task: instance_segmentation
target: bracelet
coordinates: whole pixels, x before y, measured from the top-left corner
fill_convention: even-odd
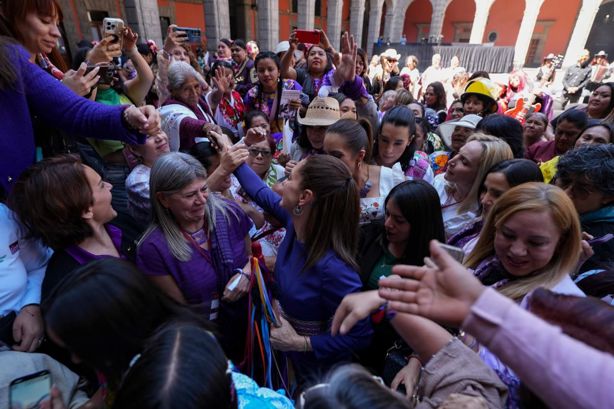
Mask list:
[[[386,320],[390,321],[396,316],[396,312],[388,307],[388,302],[384,302],[371,316],[371,320],[373,324],[379,324]]]
[[[246,278],[250,279],[251,275],[242,270],[244,269],[237,268],[232,271],[236,274],[239,274],[246,277]]]

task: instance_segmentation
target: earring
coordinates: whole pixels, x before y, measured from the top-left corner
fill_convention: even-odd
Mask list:
[[[294,209],[293,210],[293,214],[296,216],[300,216],[302,214],[303,210],[303,209],[300,205],[296,205]]]

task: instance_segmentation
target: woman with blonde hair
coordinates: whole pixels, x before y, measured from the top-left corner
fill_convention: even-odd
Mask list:
[[[582,247],[580,223],[572,201],[563,190],[555,186],[537,182],[532,182],[517,186],[508,191],[495,203],[488,216],[475,248],[468,258],[465,264],[484,285],[489,286],[515,302],[525,304],[525,297],[535,289],[543,287],[557,293],[580,296],[585,296],[569,276],[577,267]],[[518,394],[519,380],[513,372],[486,348],[480,347],[478,352],[486,364],[492,368],[509,388],[510,394],[507,407],[517,407],[520,399]]]
[[[538,287],[544,287],[557,292],[569,292],[576,295],[583,295],[571,280],[570,275],[576,269],[581,251],[581,230],[579,220],[573,203],[561,188],[538,182],[533,182],[516,186],[504,194],[493,206],[482,230],[476,246],[465,263],[485,285],[491,285],[508,297],[519,302],[531,291]]]
[[[446,233],[448,238],[460,231],[476,218],[479,205],[481,182],[491,167],[499,162],[513,158],[513,154],[508,144],[504,141],[496,137],[480,133],[476,133],[467,139],[467,142],[449,162],[446,172],[435,177],[433,185],[439,194]]]

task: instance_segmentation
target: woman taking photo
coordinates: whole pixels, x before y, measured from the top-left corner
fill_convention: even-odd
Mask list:
[[[242,164],[234,173],[243,188],[256,203],[282,223],[286,229],[286,235],[279,248],[274,274],[278,289],[281,327],[271,329],[271,344],[273,348],[287,352],[300,384],[316,371],[326,370],[336,363],[350,359],[352,352],[363,348],[368,344],[371,332],[370,324],[364,320],[348,335],[332,337],[329,330],[329,322],[342,298],[349,293],[360,291],[361,285],[354,256],[357,248],[359,208],[359,198],[358,189],[347,166],[340,160],[327,155],[316,155],[308,158],[294,167],[288,179],[284,181],[282,197],[272,191],[247,164]]]
[[[384,218],[384,200],[392,188],[405,180],[404,176],[400,171],[382,166],[370,164],[372,140],[368,124],[363,125],[355,120],[343,119],[330,126],[327,130],[324,141],[324,153],[342,160],[350,170],[356,184],[359,188],[360,200],[360,225],[367,224]]]
[[[156,285],[178,302],[196,306],[208,320],[219,322],[227,351],[235,360],[242,357],[242,338],[240,333],[246,328],[240,324],[246,318],[237,313],[241,306],[230,305],[237,301],[249,290],[250,272],[248,262],[250,241],[248,235],[252,222],[236,203],[207,192],[207,174],[201,163],[191,156],[181,153],[169,153],[158,159],[151,170],[150,187],[153,221],[137,246],[137,266]]]
[[[479,192],[483,178],[489,169],[496,163],[513,158],[512,152],[508,144],[498,138],[478,133],[468,138],[467,142],[449,162],[446,172],[435,177],[433,185],[439,193],[446,233],[448,238],[465,228],[476,216],[479,206]]]
[[[383,117],[379,128],[378,135],[373,147],[373,157],[376,164],[396,169],[400,168],[408,179],[422,179],[431,183],[434,176],[426,153],[419,150],[418,145],[424,145],[426,136],[424,128],[420,128],[421,142],[419,142],[417,137],[419,133],[412,111],[405,106],[397,106],[388,111]]]

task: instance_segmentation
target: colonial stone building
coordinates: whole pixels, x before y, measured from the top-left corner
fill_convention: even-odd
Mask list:
[[[273,49],[278,42],[287,38],[293,26],[304,29],[323,28],[336,47],[343,31],[350,31],[369,53],[379,37],[395,44],[404,35],[408,42],[489,43],[515,47],[514,64],[519,65],[536,65],[546,53],[565,54],[564,66],[572,64],[584,47],[595,47],[594,52],[612,45],[611,36],[614,26],[614,0],[520,0],[513,2],[506,0],[59,0],[64,14],[64,28],[70,48],[80,41],[100,38],[100,26],[104,17],[120,17],[139,32],[142,38],[153,39],[160,45],[169,23],[201,28],[205,34],[208,49],[214,49],[218,39],[226,37],[256,39],[263,49]]]

